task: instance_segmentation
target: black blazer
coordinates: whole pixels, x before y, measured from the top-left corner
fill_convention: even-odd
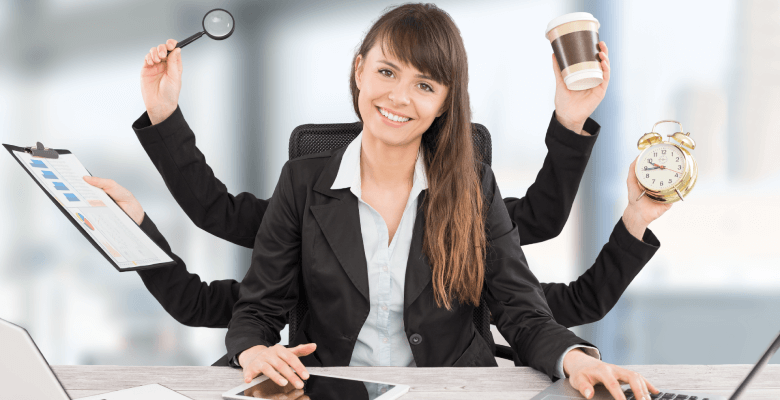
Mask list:
[[[216,236],[242,246],[251,248],[269,202],[246,192],[233,196],[215,176],[196,144],[195,136],[178,107],[169,118],[154,126],[145,112],[132,126],[142,146],[161,175],[172,195],[195,225]],[[544,241],[559,234],[566,222],[600,127],[594,120],[588,119],[584,128],[594,136],[581,136],[563,127],[553,113],[545,138],[548,151],[535,183],[528,188],[525,198],[504,198],[509,215],[516,224],[522,246]],[[660,244],[648,228],[642,243],[629,234],[619,220],[610,238],[590,269],[572,283],[541,283],[547,300],[557,322],[567,327],[598,321],[613,307],[632,280],[657,250]],[[220,280],[206,284],[196,275],[188,272],[183,261],[172,253],[178,264],[174,267],[139,271],[144,284],[166,311],[178,321],[189,326],[225,328],[229,322],[239,291],[239,283],[234,280]],[[170,251],[167,243],[147,215],[141,226],[160,246]]]
[[[315,343],[319,346],[313,354],[300,360],[307,366],[348,366],[359,333],[369,313],[369,287],[367,266],[362,239],[357,198],[347,189],[331,190],[346,147],[335,150],[299,158],[286,163],[257,234],[250,268],[242,282],[226,338],[229,359],[256,345],[272,346],[280,340],[279,332],[285,327],[288,312],[297,304],[300,292],[305,292],[309,307],[291,344]],[[554,320],[540,285],[526,264],[516,227],[509,216],[489,166],[482,164],[482,188],[487,206],[485,230],[488,241],[485,269],[485,298],[496,325],[523,362],[553,377],[557,360],[573,344],[588,344]],[[414,224],[411,247],[406,267],[404,295],[404,326],[417,367],[497,366],[489,345],[473,326],[473,305],[455,304],[450,311],[435,305],[431,280],[431,267],[421,252],[425,218],[419,213]],[[418,196],[418,208],[425,209],[427,189]]]

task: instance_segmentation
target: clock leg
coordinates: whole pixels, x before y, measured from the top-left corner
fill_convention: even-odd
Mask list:
[[[646,194],[646,190],[645,190],[637,197],[636,201],[638,201]]]
[[[675,188],[675,190],[679,197],[681,201],[684,201],[684,199],[682,195],[679,190]]]

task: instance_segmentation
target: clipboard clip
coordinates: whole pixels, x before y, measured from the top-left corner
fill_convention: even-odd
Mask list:
[[[59,154],[55,150],[48,148],[44,148],[41,142],[36,142],[36,146],[26,147],[25,151],[32,154],[35,157],[39,157],[53,159],[59,159]]]

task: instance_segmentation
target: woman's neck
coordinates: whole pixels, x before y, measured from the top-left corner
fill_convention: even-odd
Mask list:
[[[390,186],[407,185],[411,188],[416,161],[420,145],[421,138],[408,144],[397,146],[389,146],[372,136],[364,134],[362,139],[360,165],[361,169],[361,181],[365,184],[367,179],[372,183],[386,187]]]

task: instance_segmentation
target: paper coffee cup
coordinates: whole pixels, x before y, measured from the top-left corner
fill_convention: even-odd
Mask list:
[[[599,85],[603,82],[603,72],[598,54],[599,50],[598,46],[599,40],[598,30],[600,25],[597,19],[587,12],[575,12],[558,17],[549,22],[546,32],[546,36],[550,41],[564,81],[569,90],[576,91],[589,89]]]

